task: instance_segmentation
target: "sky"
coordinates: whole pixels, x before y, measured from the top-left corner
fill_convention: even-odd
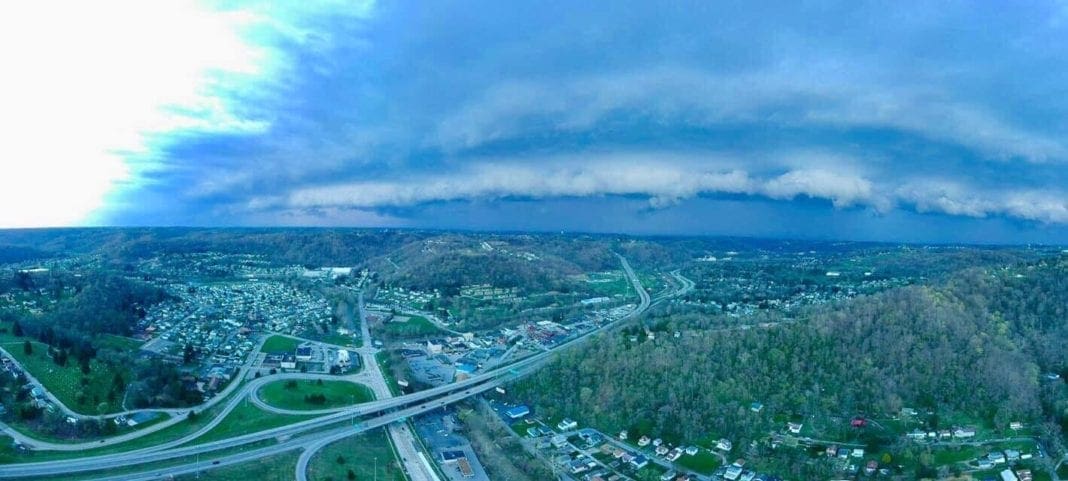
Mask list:
[[[0,7],[0,56],[6,64],[0,86],[0,227],[127,225],[240,226],[342,226],[685,234],[926,242],[1068,244],[1068,2],[726,2],[558,2],[554,1],[372,2],[17,2]]]

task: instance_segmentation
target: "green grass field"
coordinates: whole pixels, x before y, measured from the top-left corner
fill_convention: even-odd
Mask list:
[[[261,350],[263,352],[293,352],[302,341],[289,337],[278,335],[273,335],[265,341]]]
[[[279,408],[301,410],[311,410],[346,406],[373,400],[374,396],[371,390],[363,385],[345,381],[322,381],[321,385],[316,381],[305,380],[297,381],[294,387],[286,380],[279,380],[267,384],[260,388],[260,396],[266,403]],[[320,394],[325,395],[327,401],[322,404],[316,404],[305,401],[305,396]]]
[[[127,380],[130,373],[119,371],[107,364],[94,360],[90,362],[90,372],[88,376],[83,375],[76,360],[72,359],[63,367],[57,365],[47,356],[48,346],[32,340],[33,352],[29,355],[24,354],[22,341],[4,343],[3,347],[32,375],[45,385],[43,386],[70,409],[83,414],[103,414],[121,411],[122,392],[117,393],[112,401],[108,401],[108,395],[117,371]],[[88,380],[83,383],[83,377]]]
[[[380,428],[339,441],[328,446],[313,457],[308,469],[310,479],[314,481],[323,481],[330,480],[339,481],[348,480],[347,471],[352,470],[357,480],[377,479],[381,481],[405,481],[406,478],[397,460],[389,440],[383,428]],[[339,464],[339,455],[343,458]]]
[[[109,348],[120,351],[137,351],[144,342],[136,339],[120,336],[108,334],[105,334],[96,339],[94,343],[98,348]]]
[[[719,459],[707,450],[701,449],[698,453],[692,456],[685,454],[676,461],[678,465],[702,474],[709,475],[720,465]]]
[[[342,335],[335,332],[322,336],[318,339],[325,343],[346,347],[362,347],[362,340],[359,336],[347,335]]]
[[[260,481],[291,481],[294,477],[294,470],[299,456],[299,452],[288,452],[232,466],[223,467],[202,472],[198,475],[194,474],[179,476],[174,479],[178,481],[237,481],[255,480]]]
[[[386,334],[393,337],[418,337],[438,335],[442,332],[440,329],[423,316],[412,316],[401,322],[394,321],[383,324],[381,329]]]
[[[190,443],[197,444],[223,439],[239,435],[256,432],[295,423],[310,418],[310,416],[302,415],[289,415],[270,413],[261,410],[250,403],[243,402],[226,416],[222,422],[206,433]]]

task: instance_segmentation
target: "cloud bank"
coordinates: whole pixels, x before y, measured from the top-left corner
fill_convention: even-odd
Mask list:
[[[47,84],[28,97],[26,113],[63,89],[75,89],[42,119],[74,114],[61,128],[41,127],[20,152],[78,130],[125,133],[69,151],[50,151],[24,159],[98,156],[104,179],[87,197],[101,198],[90,222],[113,224],[349,224],[431,226],[442,204],[461,206],[448,225],[462,227],[516,202],[557,210],[540,227],[613,224],[590,213],[595,205],[626,226],[661,218],[664,232],[686,232],[687,218],[713,234],[721,218],[694,205],[747,205],[767,218],[749,218],[753,233],[795,235],[817,220],[861,225],[871,233],[841,232],[874,239],[893,229],[920,229],[922,238],[967,240],[984,227],[1068,242],[1068,100],[1062,96],[1068,29],[1063,10],[1051,4],[1005,5],[911,2],[878,5],[853,2],[789,5],[755,2],[616,3],[612,8],[563,2],[430,4],[319,2],[301,6],[198,4],[193,15],[175,15],[175,25],[203,25],[211,35],[203,41],[154,32],[153,22],[117,36],[120,53],[102,67],[109,74]],[[154,75],[155,58],[129,46],[131,38],[164,39],[143,43],[178,59],[177,67]],[[47,49],[24,59],[25,89],[33,90],[33,64]],[[85,63],[64,56],[55,71],[91,71]],[[134,94],[128,109],[110,108],[127,90]],[[77,44],[77,38],[56,34],[56,50]],[[129,71],[132,81],[103,88]],[[42,172],[16,175],[18,186]]]

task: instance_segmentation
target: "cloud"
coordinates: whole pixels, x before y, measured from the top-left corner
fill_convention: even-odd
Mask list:
[[[448,149],[469,148],[497,140],[527,135],[547,128],[560,131],[583,131],[620,114],[637,113],[660,122],[689,125],[756,124],[790,126],[804,125],[845,129],[874,128],[897,130],[932,139],[958,144],[993,160],[1018,158],[1031,162],[1068,162],[1068,148],[1055,137],[1025,130],[972,103],[954,98],[951,92],[924,85],[887,83],[872,72],[859,79],[836,74],[831,66],[819,63],[800,66],[778,65],[759,70],[725,74],[675,67],[667,67],[535,82],[520,80],[503,82],[487,89],[483,94],[439,122],[435,140]]]
[[[912,205],[920,212],[934,212],[952,215],[980,218],[995,215],[1000,215],[1050,224],[1068,224],[1068,192],[1042,189],[999,191],[984,191],[955,182],[928,180],[907,183],[897,189],[896,194],[901,202]]]
[[[537,162],[488,161],[466,166],[459,172],[394,180],[365,180],[297,189],[283,199],[257,200],[255,206],[261,208],[281,203],[290,207],[315,208],[329,206],[349,206],[363,208],[416,205],[429,202],[464,200],[485,200],[511,197],[538,198],[626,195],[647,196],[654,207],[668,207],[682,200],[705,194],[731,194],[756,195],[785,200],[800,196],[829,200],[837,207],[865,205],[886,209],[888,201],[877,194],[871,181],[856,175],[819,170],[792,170],[777,176],[765,178],[755,177],[740,167],[746,165],[746,161],[719,156],[695,157],[648,154],[603,154],[599,157],[565,157],[541,159]]]
[[[569,2],[428,5],[357,3],[215,4],[171,17],[143,12],[144,49],[118,42],[118,55],[101,65],[66,57],[45,79],[28,73],[19,87],[48,86],[30,95],[8,91],[40,129],[20,145],[46,168],[23,167],[12,185],[34,186],[50,172],[72,172],[65,189],[86,178],[85,198],[108,198],[103,223],[171,222],[176,223],[352,223],[404,225],[446,202],[490,207],[515,200],[617,203],[619,216],[663,215],[715,197],[797,212],[816,205],[833,218],[871,218],[888,225],[902,212],[919,212],[933,224],[950,225],[944,218],[1005,220],[1008,224],[1064,224],[1064,185],[1068,185],[1068,103],[1056,95],[1068,67],[1062,62],[1065,22],[1034,23],[1034,18],[1054,18],[1053,10],[1039,4],[1010,10],[970,4],[929,6],[921,2],[876,6],[850,3],[813,8],[805,3],[734,8],[722,3],[661,6],[633,2],[608,10]],[[753,232],[789,232],[808,218],[769,218]],[[44,48],[19,63],[28,72],[56,51]],[[47,158],[89,158],[102,168],[76,168]],[[85,57],[111,44],[90,41],[78,54]],[[86,212],[76,209],[61,222],[77,222]],[[191,39],[183,33],[202,26],[205,34]],[[72,25],[72,31],[91,34],[95,27]],[[589,215],[576,208],[561,216]],[[87,82],[59,82],[83,75]]]
[[[587,160],[571,158],[545,159],[537,164],[488,162],[465,166],[464,171],[437,175],[426,174],[401,180],[360,181],[298,189],[290,194],[285,202],[292,207],[349,206],[365,207],[408,206],[428,202],[516,197],[540,198],[615,195],[644,195],[656,199],[658,203],[690,197],[706,192],[747,193],[754,189],[753,183],[746,173],[738,170],[701,169],[655,158],[631,155]]]
[[[875,202],[883,206],[887,201],[875,199],[874,188],[870,181],[861,177],[822,170],[794,170],[772,179],[765,183],[763,190],[769,197],[780,199],[791,199],[799,195],[832,200],[835,207],[847,207],[857,204]]]

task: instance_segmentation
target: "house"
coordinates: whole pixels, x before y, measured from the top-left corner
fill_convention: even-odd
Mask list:
[[[1013,421],[1015,422],[1011,422],[1009,426],[1011,430],[1017,431],[1023,429],[1023,423],[1018,421]]]
[[[691,456],[695,455],[699,452],[699,448],[694,445],[692,445],[685,448],[685,452],[686,454]]]
[[[790,433],[795,434],[799,434],[803,426],[803,424],[799,423],[789,422],[787,426],[788,429]]]
[[[289,354],[284,354],[282,359],[279,365],[282,369],[296,369],[296,356]]]
[[[677,460],[682,456],[683,452],[682,448],[677,447],[668,452],[667,459],[673,462]]]
[[[878,467],[878,463],[874,460],[870,460],[866,465],[865,469],[865,473],[866,475],[870,475],[874,474]]]
[[[512,419],[519,419],[528,415],[530,412],[529,408],[525,405],[518,405],[506,411],[506,415],[507,415]]]
[[[1006,463],[1007,460],[1003,452],[991,452],[987,457],[991,463],[995,464],[1001,464]]]
[[[858,428],[862,428],[866,426],[867,422],[865,418],[861,417],[854,417],[851,421],[851,427]]]
[[[660,480],[663,481],[669,481],[673,480],[676,476],[676,472],[671,470],[669,470],[660,476]]]
[[[976,436],[976,429],[971,427],[965,427],[963,428],[958,428],[953,432],[953,436],[959,438],[970,438]]]
[[[730,481],[735,481],[739,479],[742,473],[742,467],[737,465],[731,465],[726,468],[723,478]]]
[[[648,465],[649,461],[645,456],[639,455],[630,460],[630,464],[636,469],[641,469]]]
[[[311,360],[312,356],[312,350],[311,346],[299,346],[296,351],[296,360],[302,362],[306,362]]]
[[[577,428],[578,424],[577,422],[569,418],[565,418],[557,424],[557,429],[561,431],[569,431]]]
[[[551,442],[552,446],[556,448],[561,448],[567,444],[567,440],[566,436],[560,435],[556,435],[552,437]]]
[[[764,407],[762,403],[757,402],[753,402],[750,406],[750,410],[753,412],[758,413],[762,411],[763,407]]]
[[[618,439],[622,441],[623,441],[627,440],[628,436],[628,435],[627,431],[621,431],[618,435]]]
[[[864,449],[858,448],[856,448],[852,450],[851,456],[855,458],[861,458],[863,457],[865,452]]]
[[[723,451],[730,451],[732,448],[732,442],[725,438],[724,438],[717,441],[716,448]]]
[[[1015,471],[1015,475],[1016,474],[1020,481],[1033,481],[1033,475],[1030,470],[1026,469],[1020,469]]]
[[[924,432],[917,429],[910,432],[905,435],[909,438],[915,440],[921,440],[923,439],[927,436]]]
[[[1021,454],[1018,450],[1005,450],[1004,452],[1007,462],[1011,462],[1020,460]]]
[[[657,438],[653,440],[652,443],[654,447],[658,447],[662,445],[663,444],[663,440],[661,438]]]
[[[669,448],[665,445],[659,445],[661,446],[657,446],[655,450],[655,454],[659,456],[664,456],[669,453]]]
[[[643,435],[638,441],[638,443],[637,443],[639,447],[644,447],[650,444],[651,440],[646,436]]]
[[[586,462],[581,459],[576,459],[570,463],[570,469],[573,474],[579,474],[588,470],[589,468]]]
[[[1017,476],[1009,469],[1004,469],[1000,474],[1002,481],[1018,481]]]

